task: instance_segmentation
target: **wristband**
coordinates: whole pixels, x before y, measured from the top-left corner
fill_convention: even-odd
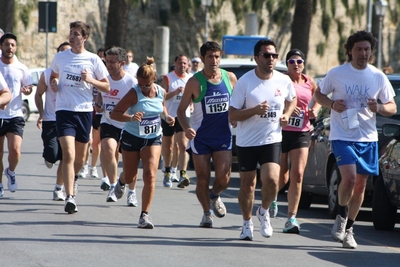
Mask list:
[[[333,106],[335,102],[334,100],[331,105],[331,109],[333,109]]]
[[[131,115],[130,120],[132,122],[133,122],[132,117],[133,119],[134,115],[135,114]]]

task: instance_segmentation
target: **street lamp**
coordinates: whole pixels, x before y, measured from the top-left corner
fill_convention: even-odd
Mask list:
[[[377,67],[378,69],[382,69],[382,35],[383,19],[385,15],[386,9],[388,5],[387,1],[383,0],[379,0],[374,3],[376,15],[379,17],[379,24],[378,39],[378,43],[379,47],[378,48],[377,63]]]
[[[211,5],[213,0],[202,0],[201,3],[205,8],[205,30],[204,39],[204,43],[208,41],[208,32],[209,16],[208,10]]]

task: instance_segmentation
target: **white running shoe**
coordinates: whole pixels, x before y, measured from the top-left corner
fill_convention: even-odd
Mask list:
[[[138,206],[138,203],[135,191],[129,191],[127,197],[127,206],[131,206],[136,207]]]
[[[121,185],[118,179],[117,182],[115,186],[114,191],[116,198],[118,199],[122,198],[123,194],[124,195],[126,187],[124,183],[124,185]]]
[[[207,215],[205,214],[204,213],[202,219],[200,223],[200,227],[207,228],[212,228],[213,226],[213,218],[212,214]]]
[[[88,164],[85,164],[79,172],[78,175],[78,177],[85,178],[87,177],[88,171]]]
[[[344,239],[346,234],[345,231],[345,227],[347,222],[347,218],[340,217],[339,213],[336,217],[334,224],[331,230],[331,234],[333,239],[336,241],[341,242],[343,242]]]
[[[94,178],[99,178],[97,170],[97,168],[95,165],[94,167],[90,167],[90,176]]]
[[[17,184],[15,174],[15,172],[11,172],[8,167],[4,170],[4,173],[8,179],[8,188],[10,192],[15,192],[17,189]]]
[[[343,248],[348,248],[353,249],[357,248],[357,244],[354,238],[353,227],[352,227],[348,229],[347,228],[344,239],[343,240]]]
[[[244,223],[242,227],[242,231],[240,235],[240,240],[247,240],[252,241],[253,239],[253,228],[254,230],[253,222],[251,221],[247,223]]]
[[[144,214],[140,217],[138,225],[138,228],[149,229],[153,229],[154,227],[153,222],[152,224],[151,219],[148,214]]]
[[[69,214],[75,213],[78,212],[78,211],[75,199],[73,196],[69,196],[66,200],[65,208],[65,212],[67,212]]]
[[[44,162],[47,168],[51,169],[52,168],[54,164],[49,162],[44,159]]]
[[[113,187],[111,187],[107,197],[106,202],[117,202],[118,199],[117,198],[115,194],[115,190],[114,192],[115,188]]]
[[[53,200],[56,201],[63,201],[65,200],[65,196],[62,190],[63,189],[56,190],[58,189],[54,189],[53,194]]]
[[[0,198],[2,198],[4,194],[4,190],[3,187],[0,187]]]
[[[171,172],[171,181],[174,182],[179,182],[179,178],[178,180],[176,172]]]
[[[102,181],[100,187],[103,191],[111,190],[110,189],[110,182],[108,177],[107,176],[103,178],[102,177]]]
[[[219,218],[221,218],[225,216],[226,214],[226,208],[219,195],[217,198],[213,199],[210,200],[211,207],[213,208],[214,215]]]
[[[260,213],[261,206],[257,209],[256,214],[256,215],[260,222],[260,233],[265,237],[271,237],[273,233],[273,229],[270,222],[270,218],[269,213],[268,211],[263,214]]]

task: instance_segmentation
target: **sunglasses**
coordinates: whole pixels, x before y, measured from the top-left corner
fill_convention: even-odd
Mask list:
[[[152,85],[153,84],[144,85],[138,84],[139,88],[142,89],[148,90],[151,89]]]
[[[259,54],[259,56],[263,56],[264,58],[268,59],[272,57],[273,59],[277,59],[279,55],[280,54],[274,53],[263,53]]]
[[[290,59],[287,61],[290,65],[291,64],[297,63],[299,65],[305,62],[304,61],[303,59]]]

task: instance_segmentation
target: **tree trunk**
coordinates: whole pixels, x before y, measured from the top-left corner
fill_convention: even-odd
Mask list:
[[[105,43],[105,47],[113,46],[117,46],[124,47],[125,43],[124,43],[127,32],[127,26],[129,7],[130,7],[129,0],[110,0],[109,7]]]
[[[310,30],[312,17],[312,0],[296,0],[296,5],[292,25],[291,48],[296,48],[301,50],[305,54],[306,58],[308,53],[309,47]]]
[[[0,28],[5,32],[13,32],[14,19],[15,5],[15,0],[0,0]]]

